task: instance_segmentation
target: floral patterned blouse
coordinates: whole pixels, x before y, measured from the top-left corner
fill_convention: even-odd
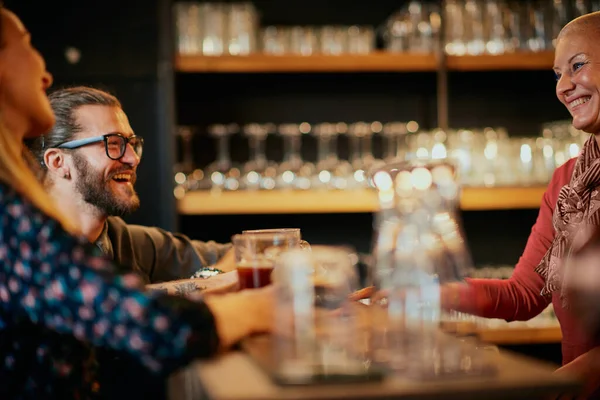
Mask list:
[[[95,379],[94,348],[107,348],[128,353],[151,371],[165,375],[196,357],[207,357],[215,353],[218,347],[218,339],[213,316],[204,303],[144,291],[140,278],[133,274],[115,276],[113,265],[101,255],[99,250],[83,238],[77,239],[66,233],[56,221],[48,217],[8,186],[0,183],[0,399],[24,398],[47,399],[92,398],[99,394]]]

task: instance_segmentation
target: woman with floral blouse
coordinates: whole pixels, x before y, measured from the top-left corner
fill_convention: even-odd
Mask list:
[[[94,398],[100,394],[95,381],[94,348],[105,348],[122,352],[161,377],[195,358],[209,357],[249,334],[271,330],[272,288],[241,292],[196,301],[143,291],[143,283],[134,275],[116,276],[110,263],[83,238],[78,238],[78,229],[64,216],[59,213],[31,170],[23,154],[23,139],[46,133],[55,121],[45,91],[51,84],[52,79],[40,54],[31,46],[29,34],[19,19],[10,11],[0,8],[0,398],[70,399]]]

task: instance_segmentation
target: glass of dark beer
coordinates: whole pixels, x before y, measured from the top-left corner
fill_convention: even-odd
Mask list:
[[[277,257],[284,251],[295,248],[300,248],[300,242],[299,233],[291,232],[261,232],[259,233],[244,233],[233,236],[232,241],[234,248],[240,290],[247,289],[264,287],[271,283],[271,276]]]

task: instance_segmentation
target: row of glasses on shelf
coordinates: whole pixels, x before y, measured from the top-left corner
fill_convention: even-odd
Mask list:
[[[317,189],[362,189],[373,185],[366,176],[366,172],[385,163],[415,159],[449,159],[457,165],[461,184],[469,186],[500,186],[543,185],[549,181],[554,170],[567,160],[577,155],[588,135],[576,130],[567,120],[544,124],[541,136],[535,137],[509,137],[505,129],[499,128],[445,130],[437,129],[430,131],[420,130],[416,121],[383,123],[376,121],[372,122],[310,124],[306,123],[266,124],[253,123],[241,126],[234,124],[216,124],[208,127],[207,132],[216,143],[216,160],[200,169],[194,161],[193,147],[194,129],[180,126],[179,135],[183,156],[175,171],[176,197],[181,198],[187,191],[202,190],[259,190],[288,189],[302,190]],[[249,156],[246,162],[240,163],[232,161],[229,147],[232,136],[240,134],[248,140]],[[280,137],[284,156],[279,160],[269,160],[266,155],[266,140],[271,134]],[[301,149],[307,135],[315,138],[317,145],[316,157],[309,157]],[[344,158],[339,157],[338,139],[347,140],[348,156]],[[372,144],[376,135],[382,139],[382,151],[375,155]]]
[[[182,161],[176,166],[175,179],[177,186],[175,194],[179,197],[189,190],[203,190],[214,189],[221,190],[324,189],[340,189],[363,188],[368,186],[366,171],[383,162],[403,158],[406,147],[405,142],[408,134],[414,134],[419,127],[416,121],[383,123],[376,121],[370,123],[366,122],[346,123],[323,123],[312,125],[306,122],[275,125],[271,123],[251,123],[241,127],[235,124],[216,124],[208,127],[207,132],[215,140],[217,156],[216,160],[200,170],[194,166],[192,149],[193,131],[190,127],[180,127],[179,132],[183,154]],[[249,159],[243,164],[233,162],[230,155],[229,146],[231,136],[240,133],[248,140]],[[283,146],[283,158],[278,162],[267,159],[265,150],[266,136],[275,134],[281,138]],[[317,140],[317,152],[315,161],[309,161],[304,158],[302,150],[303,136],[311,135]],[[381,158],[376,158],[371,147],[374,134],[380,134],[384,137],[386,151]],[[341,159],[338,155],[338,140],[339,136],[345,136],[348,141],[349,153],[348,159]]]
[[[474,55],[486,53],[497,54],[519,50],[534,51],[552,50],[554,46],[554,41],[563,26],[573,18],[594,11],[600,10],[600,2],[580,0],[573,1],[559,0],[531,1],[512,1],[508,2],[497,0],[484,1],[474,0],[446,0],[445,5],[445,48],[447,53],[459,55],[470,54]]]
[[[376,41],[374,28],[370,26],[339,26],[327,25],[322,27],[304,26],[294,26],[290,27],[278,26],[268,26],[260,30],[260,40],[262,53],[277,55],[294,54],[307,56],[317,54],[331,55],[350,54],[369,54],[375,49]]]
[[[469,0],[444,0],[441,7],[436,3],[417,1],[412,1],[389,17],[383,27],[383,36],[386,50],[393,52],[433,53],[439,44],[442,21],[444,26],[443,31],[444,49],[447,54],[459,55],[501,54],[522,50],[534,52],[553,49],[554,41],[562,27],[571,19],[600,9],[600,1],[592,1],[578,0],[574,1],[558,0],[535,1]]]
[[[233,55],[245,55],[256,52],[258,48],[256,34],[259,28],[259,15],[253,4],[249,2],[232,3],[192,2],[176,2],[174,6],[174,15],[177,43],[177,49],[180,54],[200,54],[210,56]]]
[[[378,29],[383,41],[385,50],[391,52],[434,53],[443,35],[445,53],[453,55],[499,54],[521,50],[532,51],[552,50],[557,33],[571,19],[600,9],[600,0],[554,0],[532,1],[474,0],[445,0],[440,3],[428,1],[411,1],[390,16]],[[377,36],[373,26],[268,26],[260,27],[259,12],[251,2],[229,3],[207,2],[177,2],[173,8],[177,35],[177,47],[180,54],[199,54],[211,56],[230,55],[246,55],[259,52],[278,55],[287,54],[312,55],[366,54],[375,50]]]
[[[210,56],[233,55],[246,55],[261,51],[267,54],[293,54],[306,55],[319,54],[336,55],[345,53],[354,54],[367,54],[375,49],[375,32],[372,26],[323,26],[319,27],[305,26],[272,26],[260,27],[258,12],[252,3],[180,3],[175,4],[174,10],[177,35],[177,47],[180,54],[200,54]]]
[[[555,169],[571,158],[576,157],[589,135],[573,128],[569,121],[559,121],[544,124],[541,135],[534,137],[510,137],[504,128],[460,129],[449,133],[445,144],[448,158],[455,160],[460,170],[461,183],[468,186],[518,186],[545,185],[550,179]],[[419,144],[418,149],[425,157],[425,151],[429,146],[434,151],[436,145],[441,146],[439,139],[437,142],[423,147]],[[434,158],[441,158],[434,153]],[[443,137],[444,133],[438,133]]]

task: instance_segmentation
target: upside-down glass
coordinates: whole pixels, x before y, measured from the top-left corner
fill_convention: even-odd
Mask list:
[[[293,232],[276,232],[270,233],[266,232],[257,234],[247,233],[239,234],[232,237],[240,290],[247,289],[264,287],[271,283],[271,276],[274,266],[276,260],[283,251],[289,250],[295,248],[300,248],[300,239],[298,235]]]

